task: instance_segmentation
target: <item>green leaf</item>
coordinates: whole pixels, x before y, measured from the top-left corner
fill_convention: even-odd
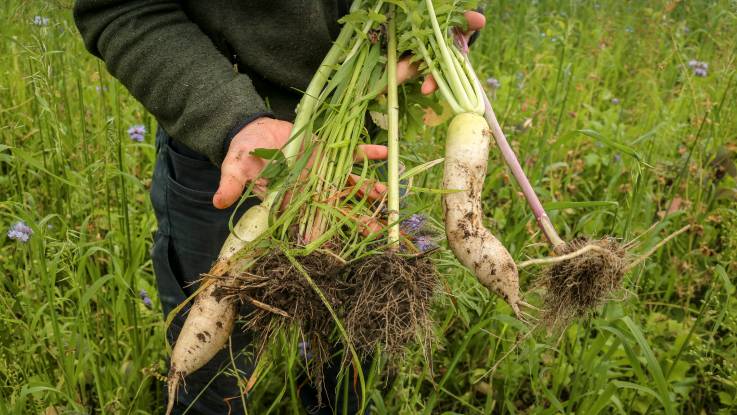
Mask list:
[[[631,147],[622,143],[615,141],[604,136],[600,133],[596,131],[588,129],[584,129],[575,131],[592,138],[607,146],[619,151],[634,158],[638,161],[642,163],[647,165],[643,158],[641,154]]]
[[[284,156],[280,149],[256,148],[249,153],[252,155],[263,159],[270,160],[274,160],[283,159]]]
[[[667,415],[674,415],[675,411],[669,396],[668,387],[662,369],[653,352],[640,329],[627,315],[620,320],[628,327],[634,338],[640,347],[647,363],[647,368],[653,377],[659,394],[658,398],[663,405]]]
[[[732,295],[735,291],[735,287],[731,281],[724,268],[722,265],[716,265],[716,272],[721,280],[728,295]]]
[[[438,158],[440,159],[433,160],[414,167],[410,169],[403,173],[400,177],[400,181],[405,180],[427,170],[444,161],[444,158]]]
[[[569,201],[565,202],[553,202],[545,203],[544,206],[546,211],[554,211],[568,209],[576,209],[596,207],[616,207],[620,204],[614,201]]]

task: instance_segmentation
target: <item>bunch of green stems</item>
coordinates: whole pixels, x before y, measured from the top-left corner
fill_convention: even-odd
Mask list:
[[[295,254],[305,255],[324,246],[327,242],[338,241],[339,255],[344,258],[355,256],[370,250],[371,241],[388,234],[388,244],[396,249],[399,241],[399,152],[399,116],[396,69],[398,56],[412,55],[422,68],[434,76],[442,97],[455,112],[484,112],[481,87],[470,78],[468,62],[452,43],[450,28],[462,20],[462,11],[471,6],[469,2],[436,1],[438,14],[431,0],[411,0],[391,2],[355,0],[340,34],[310,83],[299,105],[290,139],[281,152],[285,160],[286,178],[271,185],[263,204],[274,212],[269,230],[247,246],[244,252],[250,250],[267,237],[298,246]],[[366,116],[370,102],[387,92],[388,150],[386,177],[377,173],[376,164],[363,160],[353,163],[358,145],[370,142],[366,126]],[[356,219],[363,217],[376,217],[382,207],[386,207],[388,227],[367,239],[361,236],[362,226]],[[387,180],[386,199],[377,204],[369,201],[364,190],[380,179]],[[356,184],[347,188],[346,183],[351,172],[359,176]],[[376,40],[367,35],[373,30],[387,38]]]

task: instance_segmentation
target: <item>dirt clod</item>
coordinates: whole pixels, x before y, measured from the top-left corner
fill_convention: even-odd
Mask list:
[[[352,295],[348,300],[349,305],[345,318],[346,330],[361,354],[366,355],[372,354],[378,344],[382,344],[384,350],[389,353],[400,353],[405,346],[416,340],[425,347],[429,347],[432,332],[430,312],[431,300],[439,283],[433,263],[426,255],[408,256],[391,253],[381,255],[374,255],[349,265],[346,271],[347,279],[354,287]]]
[[[439,281],[431,260],[426,255],[402,255],[391,253],[372,255],[346,264],[332,254],[320,251],[305,256],[295,258],[331,306],[344,326],[352,345],[363,358],[372,355],[380,343],[384,352],[397,353],[414,340],[418,340],[428,347],[431,333],[430,304]],[[252,305],[250,313],[243,318],[244,327],[257,335],[257,353],[262,352],[278,330],[296,326],[309,349],[307,361],[312,382],[320,389],[322,384],[322,368],[335,350],[334,344],[341,342],[345,347],[345,339],[338,337],[333,317],[318,294],[301,271],[280,251],[272,251],[258,259],[245,273],[235,277],[237,282],[231,285],[223,295],[238,297],[243,303]]]
[[[589,245],[595,245],[598,249],[589,250],[578,256],[553,264],[545,271],[539,284],[546,289],[542,319],[545,327],[561,328],[566,326],[574,319],[587,317],[592,313],[616,291],[620,288],[622,278],[627,268],[628,262],[625,249],[613,238],[606,238],[599,240],[590,240],[586,238],[578,238],[568,243],[561,251],[560,255],[570,254]]]

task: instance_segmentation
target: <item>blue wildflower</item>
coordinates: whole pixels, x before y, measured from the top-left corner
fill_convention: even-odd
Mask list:
[[[39,26],[47,26],[49,22],[49,18],[47,17],[40,16],[36,15],[38,16],[34,16],[33,23],[34,25]]]
[[[127,131],[131,139],[132,140],[138,142],[143,142],[146,131],[145,127],[142,125],[135,125],[131,127]]]
[[[298,352],[301,358],[308,360],[312,359],[312,354],[310,350],[310,347],[308,342],[299,342],[298,344],[298,348],[299,348]]]
[[[635,30],[631,27],[626,27],[625,30],[627,33],[633,33],[634,31]]]
[[[438,246],[436,242],[430,237],[425,235],[419,235],[414,239],[414,243],[416,247],[420,252],[424,253],[437,248]]]
[[[145,289],[141,289],[139,293],[139,295],[143,302],[146,307],[150,309],[152,308],[152,301],[147,292]]]
[[[8,238],[19,241],[25,244],[29,240],[31,235],[33,234],[33,230],[27,225],[23,221],[19,221],[11,226],[7,233]]]
[[[427,217],[423,215],[419,214],[412,214],[410,217],[402,221],[400,225],[401,230],[408,234],[413,235],[419,233],[424,227],[427,221]]]
[[[702,77],[706,77],[708,74],[708,63],[700,61],[693,59],[688,61],[688,66],[692,69],[695,76]]]
[[[702,68],[695,68],[693,71],[694,75],[698,77],[706,77],[708,74],[707,70]]]
[[[621,161],[621,155],[618,153],[614,154],[614,158],[613,156],[615,162],[617,162]]]
[[[486,82],[488,86],[495,90],[500,88],[501,86],[501,82],[497,79],[493,77],[491,77],[487,79]]]
[[[618,105],[620,102],[621,101],[617,98],[615,97],[611,99],[611,103],[614,105]]]

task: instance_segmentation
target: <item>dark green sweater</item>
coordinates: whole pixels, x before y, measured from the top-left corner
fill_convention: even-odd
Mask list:
[[[156,118],[167,133],[180,143],[206,156],[218,166],[223,159],[231,137],[252,119],[265,114],[290,121],[301,94],[340,30],[337,20],[348,11],[348,0],[188,0],[176,1],[154,0],[77,0],[74,9],[75,21],[89,51],[104,60],[108,69]]]

